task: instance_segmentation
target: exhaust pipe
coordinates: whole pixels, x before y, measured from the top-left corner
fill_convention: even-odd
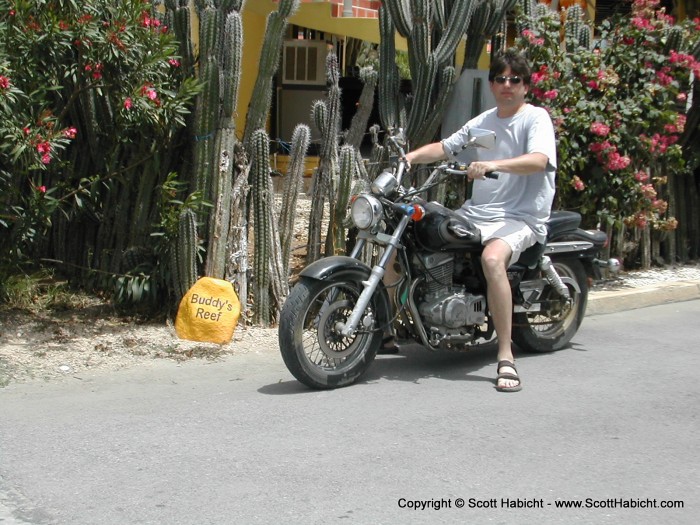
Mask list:
[[[593,263],[600,268],[605,269],[613,273],[618,273],[621,268],[621,264],[619,260],[615,258],[611,258],[607,260],[595,259],[594,258]]]

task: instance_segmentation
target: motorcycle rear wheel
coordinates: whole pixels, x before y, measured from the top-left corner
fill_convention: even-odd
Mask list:
[[[320,281],[302,277],[292,290],[283,307],[280,320],[279,339],[281,353],[286,366],[295,378],[305,385],[315,389],[331,389],[350,385],[359,379],[374,359],[382,339],[382,332],[378,329],[378,302],[376,293],[367,309],[355,334],[345,338],[339,331],[340,324],[346,322],[363,288],[362,283],[345,277]]]
[[[551,286],[547,286],[543,293],[544,302],[540,312],[522,312],[514,314],[512,340],[523,350],[540,353],[559,350],[567,346],[578,330],[585,314],[588,296],[588,286],[586,273],[580,261],[574,259],[552,260],[555,269],[561,278],[567,277],[575,280],[581,292],[576,291],[571,285],[567,285],[572,299],[571,308],[567,309],[563,300]]]

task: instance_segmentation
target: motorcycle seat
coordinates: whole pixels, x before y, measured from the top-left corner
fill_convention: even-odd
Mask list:
[[[579,226],[581,222],[581,215],[571,211],[558,210],[552,212],[546,225],[548,232],[548,237],[551,237],[566,231],[576,230]]]

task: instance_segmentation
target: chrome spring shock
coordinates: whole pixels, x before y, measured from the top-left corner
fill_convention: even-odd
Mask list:
[[[543,256],[540,263],[540,269],[543,271],[546,278],[549,283],[555,290],[558,294],[568,301],[571,299],[568,287],[563,282],[557,273],[549,257],[547,256]]]

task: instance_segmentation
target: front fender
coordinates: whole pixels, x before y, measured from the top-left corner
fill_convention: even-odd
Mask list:
[[[300,272],[300,276],[311,278],[317,280],[325,280],[333,276],[342,275],[362,275],[365,281],[371,274],[371,268],[359,260],[348,256],[330,256],[317,260],[306,267]]]
[[[299,274],[301,278],[313,279],[321,281],[341,279],[347,279],[361,282],[367,280],[371,274],[371,268],[358,259],[346,256],[330,256],[318,260],[305,267]],[[380,305],[380,310],[379,314],[380,324],[387,323],[391,316],[392,308],[388,293],[383,282],[380,281],[378,288],[374,294],[378,294]]]

